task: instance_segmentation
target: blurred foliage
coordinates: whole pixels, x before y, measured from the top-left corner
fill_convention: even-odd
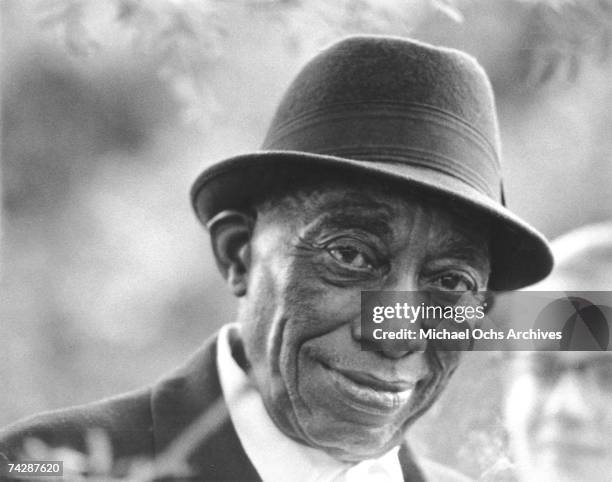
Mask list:
[[[127,482],[152,482],[158,480],[181,480],[193,478],[189,465],[189,458],[205,438],[216,431],[227,420],[228,414],[223,401],[218,401],[202,414],[160,453],[154,459],[141,457],[121,458],[116,456],[110,436],[104,430],[93,428],[85,434],[85,451],[81,452],[67,446],[50,446],[41,440],[34,438],[26,438],[20,452],[19,459],[24,461],[39,460],[63,461],[63,474],[61,479],[73,482],[93,480],[100,482],[122,481]]]
[[[153,54],[159,61],[161,76],[168,80],[185,106],[186,118],[190,120],[203,119],[203,107],[210,111],[214,104],[214,97],[206,78],[211,63],[222,57],[227,28],[239,11],[247,16],[264,14],[275,20],[285,38],[280,40],[295,48],[308,34],[304,29],[314,32],[326,32],[325,38],[357,32],[408,34],[428,16],[439,12],[457,23],[465,20],[461,8],[482,6],[483,2],[452,0],[387,0],[383,2],[368,0],[344,0],[330,3],[322,0],[303,1],[297,0],[191,0],[150,2],[139,0],[109,0],[103,3],[92,0],[38,0],[41,27],[54,29],[60,33],[68,50],[74,55],[91,55],[105,43],[97,34],[92,19],[98,20],[103,9],[108,22],[129,33],[134,49],[147,55]],[[602,61],[609,60],[612,42],[612,0],[515,0],[528,6],[527,35],[522,49],[523,75],[525,81],[536,86],[548,81],[561,69],[570,81],[577,78],[584,58],[593,55]]]
[[[4,232],[0,318],[4,344],[0,380],[9,397],[0,397],[0,426],[35,411],[80,403],[149,383],[181,361],[222,324],[232,319],[234,304],[215,268],[205,234],[190,211],[186,191],[198,172],[213,161],[257,148],[283,89],[303,62],[325,44],[345,34],[361,32],[405,35],[466,50],[478,58],[489,73],[497,96],[504,151],[504,173],[510,208],[551,236],[578,225],[612,217],[609,189],[612,179],[612,87],[609,57],[610,1],[588,0],[453,0],[337,0],[211,0],[185,1],[3,0],[2,148]],[[501,478],[508,470],[505,434],[500,420],[501,386],[498,364],[483,352],[466,358],[443,397],[410,434],[423,453],[476,477]]]
[[[527,82],[540,84],[550,80],[559,70],[563,69],[568,79],[574,82],[577,78],[584,58],[592,55],[602,62],[609,60],[612,49],[612,1],[608,0],[550,0],[544,1],[522,0],[533,5],[528,27],[529,34],[526,40],[527,47],[524,51],[525,61],[527,67],[525,73]]]
[[[304,1],[294,0],[193,0],[167,1],[113,0],[102,2],[91,0],[38,0],[36,7],[40,27],[57,33],[70,53],[77,56],[92,56],[109,45],[108,28],[114,29],[128,37],[133,49],[140,54],[152,58],[159,67],[158,74],[169,83],[176,97],[181,102],[183,116],[186,120],[206,124],[211,113],[218,109],[208,76],[211,64],[222,59],[228,35],[228,28],[237,17],[266,16],[282,37],[278,40],[293,49],[299,49],[302,42],[313,32],[321,34],[320,42],[351,32],[369,31],[375,33],[408,33],[421,17],[439,12],[458,22],[463,18],[454,0],[412,0],[376,2],[369,0],[344,0],[330,3],[323,0]],[[107,27],[100,29],[101,18]]]

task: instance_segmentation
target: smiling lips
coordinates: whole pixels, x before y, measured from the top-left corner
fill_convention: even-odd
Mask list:
[[[367,373],[359,371],[336,369],[322,363],[339,392],[349,400],[363,408],[387,414],[398,410],[406,405],[413,393],[416,383],[403,381],[386,381]]]

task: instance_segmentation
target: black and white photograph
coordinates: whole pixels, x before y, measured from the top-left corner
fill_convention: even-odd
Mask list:
[[[117,482],[196,481],[339,482],[612,482],[612,235],[612,0],[1,0],[0,275],[0,481]]]

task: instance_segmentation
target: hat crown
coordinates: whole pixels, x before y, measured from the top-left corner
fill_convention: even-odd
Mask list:
[[[322,51],[303,67],[282,98],[263,144],[264,149],[288,148],[276,145],[279,134],[287,125],[313,113],[331,110],[338,106],[359,105],[364,112],[372,104],[395,106],[409,112],[412,106],[428,106],[457,118],[479,133],[492,149],[497,162],[500,154],[499,132],[492,89],[486,73],[475,59],[464,52],[447,48],[441,48],[402,38],[369,36],[355,36],[343,40]],[[369,143],[367,137],[362,142]]]

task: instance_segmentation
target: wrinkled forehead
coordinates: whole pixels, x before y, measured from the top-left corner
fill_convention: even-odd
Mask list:
[[[445,251],[448,255],[452,250],[457,257],[474,261],[485,270],[489,263],[489,228],[486,221],[478,214],[460,210],[447,200],[426,193],[408,189],[391,183],[361,179],[354,182],[335,180],[322,183],[302,185],[290,192],[286,190],[278,195],[270,197],[258,207],[258,216],[277,222],[281,220],[286,224],[314,225],[323,229],[346,228],[362,229],[380,237],[391,245],[401,246],[425,235],[432,246],[432,251]]]
[[[297,216],[308,222],[319,216],[326,216],[331,220],[340,220],[363,217],[372,219],[374,225],[400,225],[413,223],[415,216],[422,215],[431,219],[439,228],[442,235],[472,237],[479,240],[484,237],[488,239],[489,229],[486,219],[476,212],[458,207],[449,199],[420,190],[407,188],[393,183],[380,180],[351,179],[347,180],[332,179],[325,182],[307,183],[291,187],[287,186],[275,193],[270,193],[257,207],[258,212],[272,211],[277,215],[283,214],[293,218]]]

